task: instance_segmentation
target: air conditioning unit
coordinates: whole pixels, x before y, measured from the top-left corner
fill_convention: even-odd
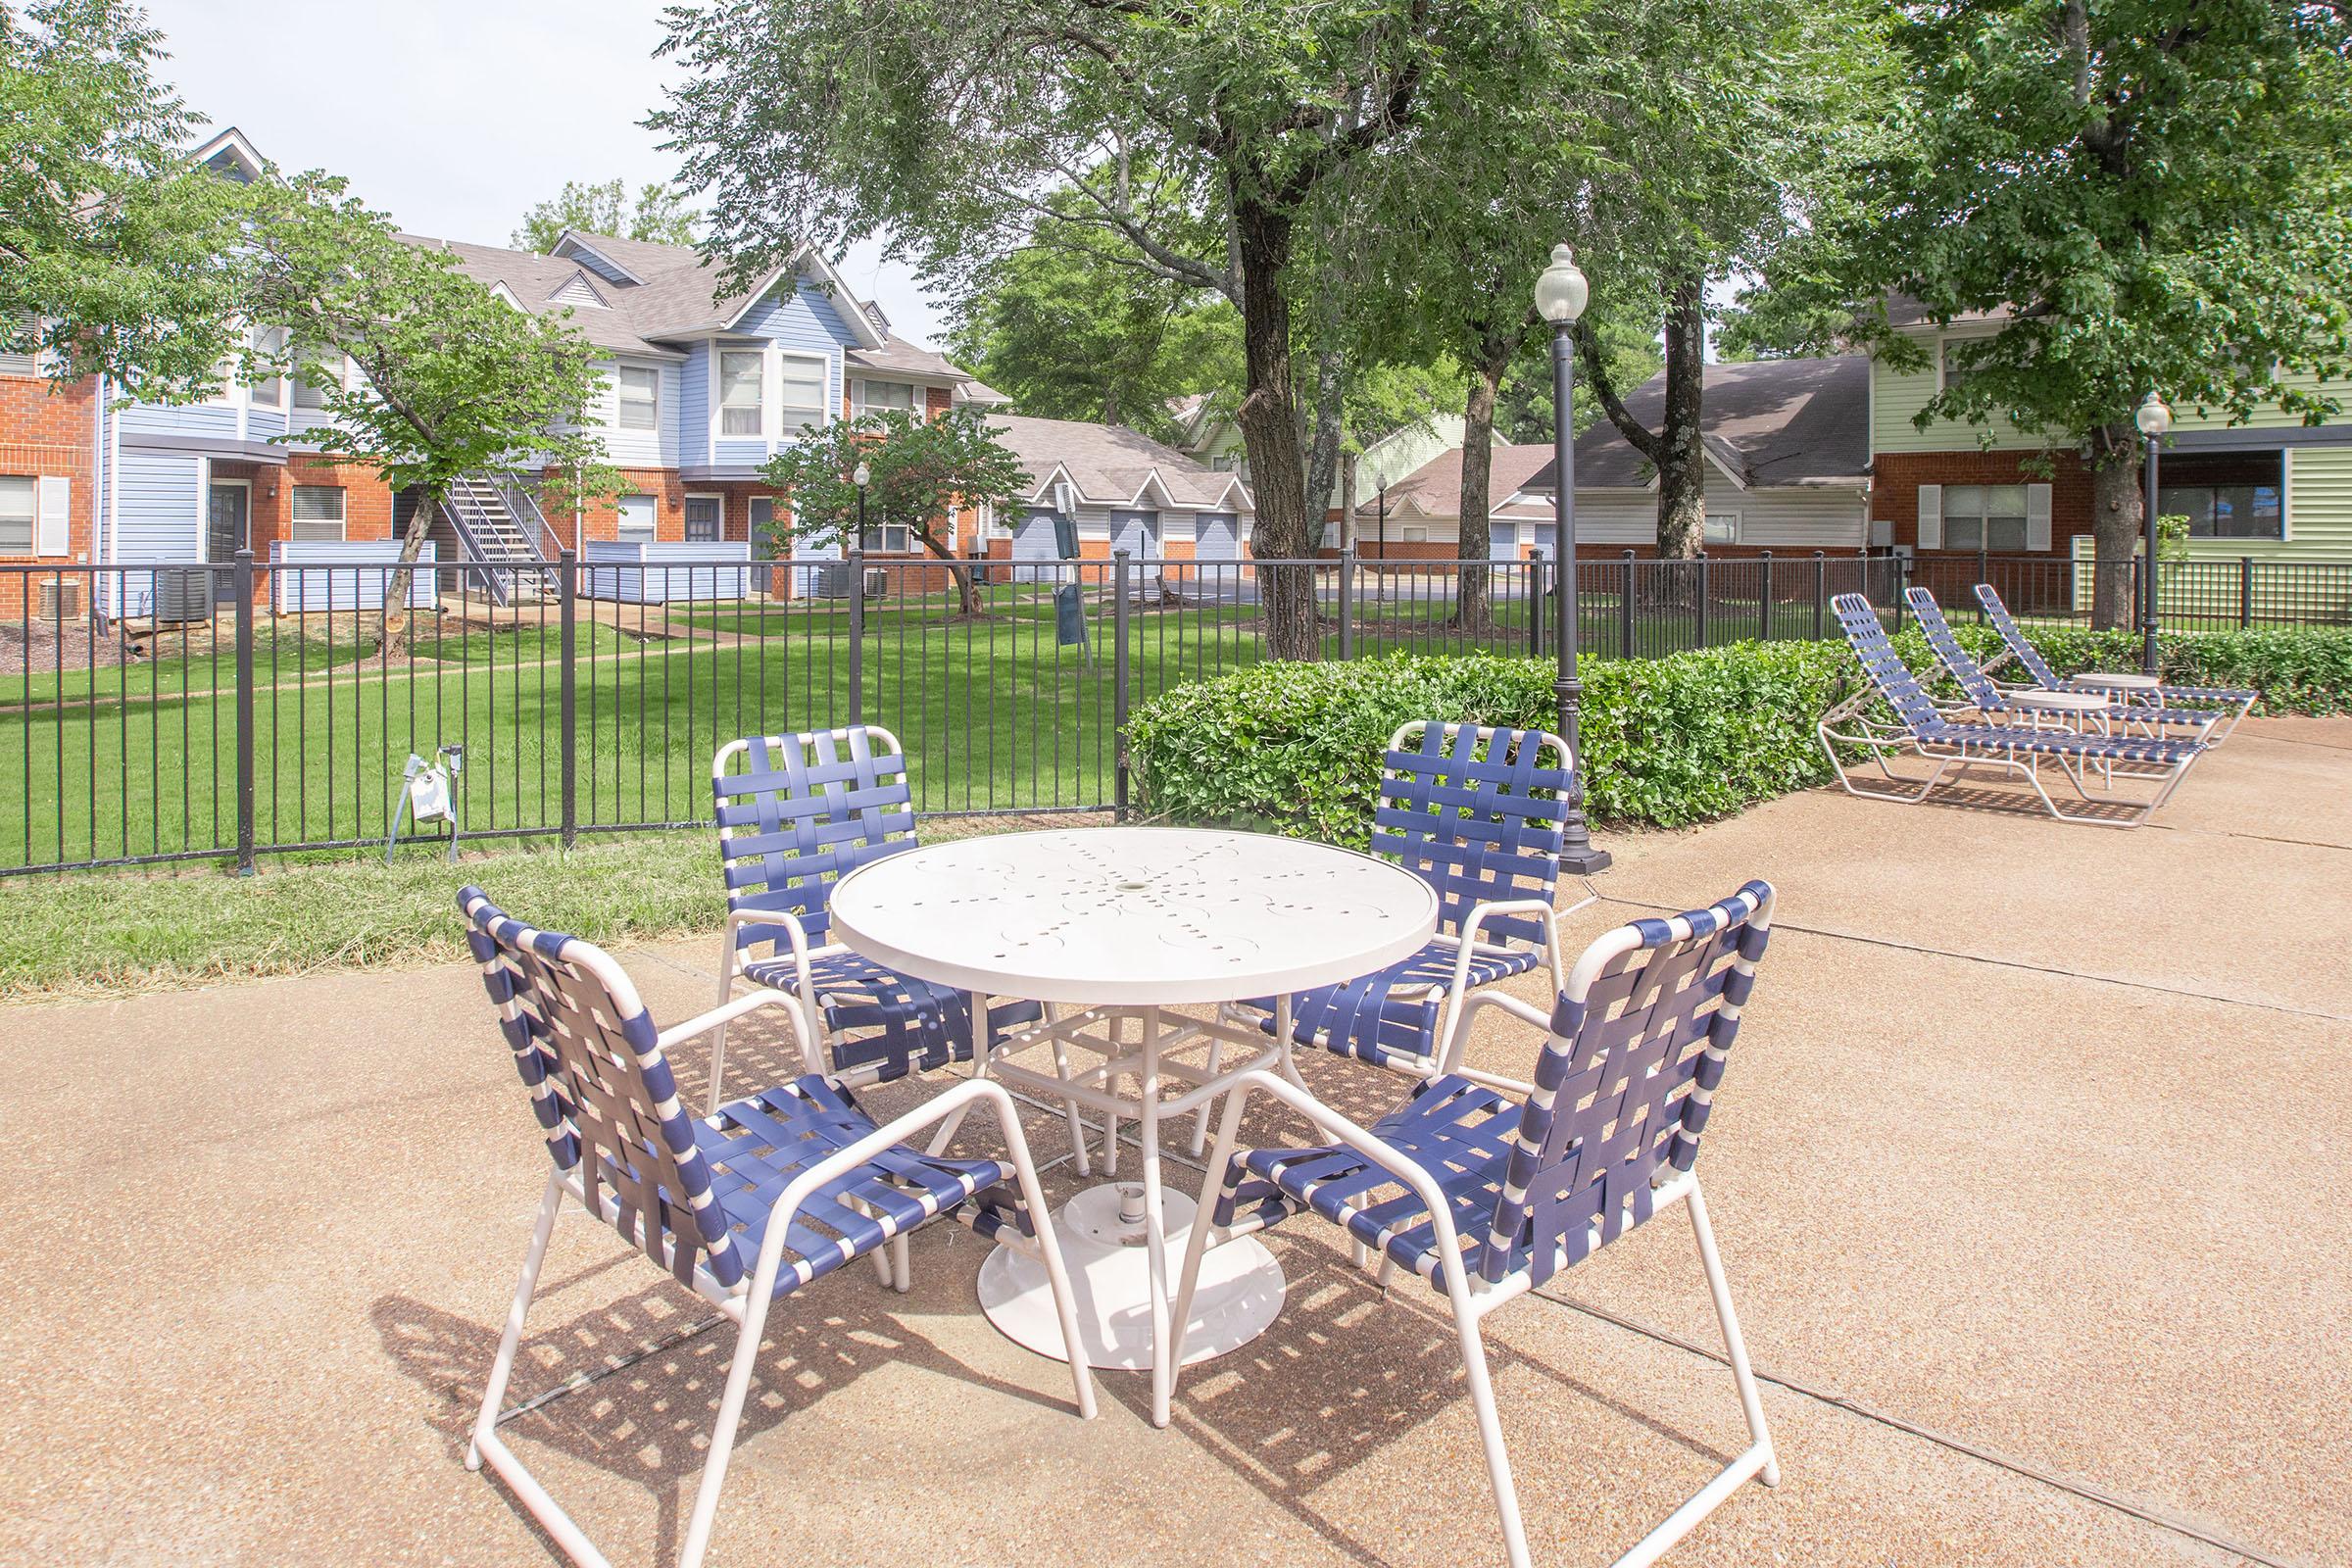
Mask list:
[[[52,579],[38,583],[37,613],[40,618],[55,620],[77,618],[83,613],[82,582],[77,579]]]

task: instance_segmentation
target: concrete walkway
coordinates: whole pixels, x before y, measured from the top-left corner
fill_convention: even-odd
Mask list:
[[[1759,873],[1782,887],[1780,926],[1700,1162],[1788,1477],[1736,1497],[1668,1560],[1688,1564],[2331,1564],[2352,1560],[2351,1114],[2342,1089],[2352,1057],[2352,721],[2249,722],[2147,830],[2118,834],[1994,809],[1894,807],[1813,792],[1696,833],[1610,839],[1621,859],[1574,937],[1646,910],[1699,904]],[[0,1562],[548,1564],[557,1554],[500,1486],[462,1470],[463,1442],[545,1173],[544,1153],[470,970],[326,976],[0,1014],[11,1049],[0,1134],[11,1153],[0,1287]],[[1103,1373],[1101,1420],[1070,1416],[1064,1372],[997,1337],[973,1304],[982,1245],[960,1229],[926,1232],[907,1298],[848,1270],[777,1311],[720,1518],[714,1563],[1461,1565],[1500,1558],[1450,1330],[1407,1283],[1385,1304],[1317,1227],[1276,1233],[1292,1295],[1274,1332],[1184,1379],[1172,1431],[1151,1430],[1143,1377]],[[1606,1562],[1740,1446],[1741,1429],[1683,1217],[1673,1214],[1492,1320],[1499,1392],[1539,1562]],[[608,1233],[573,1215],[562,1224],[512,1398],[552,1397],[507,1431],[618,1564],[673,1559],[732,1335]],[[698,942],[627,955],[657,1015],[672,1021],[708,1001],[711,954]],[[1314,1063],[1317,1086],[1363,1114],[1395,1092],[1374,1074]],[[789,1069],[772,1040],[730,1055],[741,1088]],[[1475,1048],[1488,1065],[1524,1070],[1529,1044],[1494,1034]],[[1062,1150],[1057,1118],[1036,1117],[1041,1152]]]

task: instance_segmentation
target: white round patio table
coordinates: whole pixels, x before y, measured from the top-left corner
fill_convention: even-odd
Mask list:
[[[2131,692],[2152,692],[2161,685],[2160,677],[2143,673],[2091,671],[2078,673],[2067,678],[2076,684]]]
[[[1104,1164],[1115,1171],[1117,1116],[1140,1123],[1142,1183],[1108,1183],[1082,1191],[1057,1213],[1057,1239],[1078,1296],[1079,1329],[1093,1366],[1152,1368],[1153,1420],[1165,1426],[1172,1366],[1167,1355],[1170,1288],[1199,1203],[1161,1189],[1160,1123],[1204,1109],[1244,1071],[1273,1066],[1296,1078],[1288,1052],[1289,998],[1295,993],[1354,978],[1413,955],[1433,937],[1440,906],[1422,877],[1366,854],[1272,835],[1167,827],[1104,827],[994,835],[933,845],[871,861],[841,878],[829,898],[832,934],[865,956],[920,979],[973,994],[974,1066],[1066,1108],[1079,1174],[1090,1174],[1080,1106],[1105,1113]],[[1235,1349],[1262,1333],[1279,1311],[1284,1287],[1278,1262],[1251,1237],[1207,1254],[1184,1345],[1187,1363]],[[1000,1248],[981,1269],[983,1310],[1007,1337],[1043,1353],[1067,1358],[1042,1265]],[[999,1044],[1000,1053],[1052,1044],[1055,1073],[989,1059],[988,997],[1048,1003],[1047,1021]],[[1166,1017],[1162,1009],[1276,998],[1277,1035],[1224,1018]],[[1072,1071],[1073,1049],[1101,1054],[1099,1066]],[[1205,1064],[1173,1054],[1205,1047]]]

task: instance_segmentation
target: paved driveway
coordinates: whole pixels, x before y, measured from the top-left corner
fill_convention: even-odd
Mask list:
[[[2250,723],[2145,831],[2073,829],[2001,809],[1911,808],[1808,793],[1699,833],[1610,839],[1621,859],[1576,936],[1643,910],[1701,903],[1759,873],[1782,886],[1781,922],[1701,1161],[1788,1479],[1737,1496],[1669,1559],[1688,1564],[2317,1564],[2352,1561],[2352,1382],[2343,1324],[2352,1316],[2352,1115],[2342,1092],[2352,1055],[2352,721]],[[463,1435],[523,1247],[545,1158],[471,972],[459,967],[307,978],[0,1014],[11,1050],[0,1133],[10,1153],[0,1287],[0,1561],[87,1563],[549,1563],[553,1547],[497,1485],[462,1470]],[[777,1312],[720,1519],[714,1561],[966,1565],[1132,1562],[1457,1564],[1500,1557],[1449,1330],[1405,1284],[1386,1305],[1319,1230],[1277,1232],[1292,1297],[1278,1328],[1244,1351],[1187,1374],[1171,1432],[1150,1429],[1142,1377],[1102,1374],[1103,1416],[1090,1428],[1066,1413],[1063,1372],[998,1338],[972,1303],[981,1245],[961,1230],[925,1233],[909,1297],[849,1270]],[[1500,1396],[1539,1561],[1605,1562],[1740,1445],[1740,1421],[1682,1217],[1673,1214],[1493,1320]],[[619,1564],[671,1559],[730,1342],[691,1298],[580,1217],[562,1224],[513,1397],[553,1396],[507,1431]],[[627,955],[658,1015],[677,1019],[709,996],[710,953],[698,942]],[[1369,1113],[1390,1087],[1338,1062],[1312,1069],[1331,1097]],[[786,1070],[772,1041],[732,1054],[731,1080]],[[1529,1046],[1495,1033],[1475,1048],[1491,1066],[1524,1065]]]

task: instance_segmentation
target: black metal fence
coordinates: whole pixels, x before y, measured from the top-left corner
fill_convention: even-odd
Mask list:
[[[543,589],[444,563],[418,571],[404,596],[395,565],[132,564],[0,567],[0,873],[356,849],[392,837],[405,762],[457,748],[456,811],[464,838],[579,835],[707,823],[710,757],[729,738],[865,722],[889,727],[907,749],[918,809],[935,815],[1100,811],[1126,804],[1118,735],[1136,704],[1268,658],[1259,601],[1278,572],[1310,579],[1323,659],[1482,651],[1550,657],[1555,638],[1549,564],[1377,561],[958,563],[969,589],[941,562],[853,559],[847,563],[557,562]],[[1836,636],[1831,596],[1857,590],[1896,619],[1907,583],[1926,583],[1955,614],[1974,613],[1973,583],[1993,581],[2020,616],[2088,619],[2090,572],[2064,561],[1863,558],[1815,554],[1664,563],[1622,556],[1580,560],[1576,626],[1585,658],[1649,658],[1744,639]],[[2198,626],[2352,620],[2352,566],[2248,562],[2167,566],[2160,596],[2168,624]],[[410,601],[387,641],[385,599]]]

